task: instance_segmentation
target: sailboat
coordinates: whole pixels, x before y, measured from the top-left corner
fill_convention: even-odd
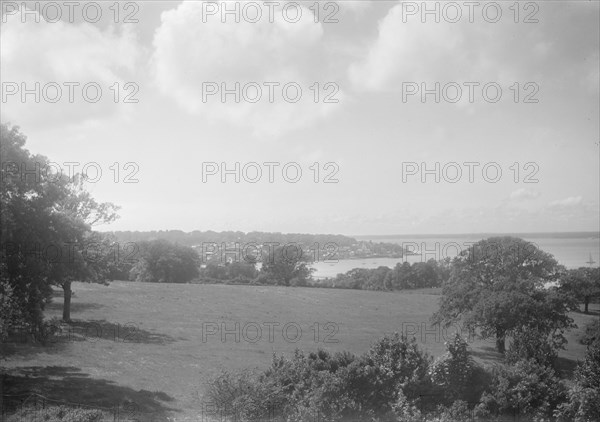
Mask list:
[[[591,252],[590,252],[589,256],[589,260],[585,263],[590,265],[590,267],[594,265],[592,264],[595,264],[595,262],[592,257]]]

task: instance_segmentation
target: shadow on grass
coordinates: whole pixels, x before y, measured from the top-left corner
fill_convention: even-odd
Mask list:
[[[28,399],[43,396],[46,400],[46,404],[58,405],[62,403],[70,407],[81,406],[107,409],[112,413],[118,412],[121,420],[138,420],[158,422],[167,421],[168,414],[177,410],[164,404],[175,400],[165,393],[142,390],[137,391],[131,388],[117,385],[113,382],[108,380],[91,378],[77,367],[47,366],[34,366],[17,368],[2,376],[3,393],[4,397],[2,410],[9,414],[15,411]]]
[[[111,322],[104,320],[74,320],[69,323],[62,323],[69,326],[73,338],[79,338],[74,341],[96,341],[100,339],[126,343],[135,343],[161,345],[165,345],[178,340],[166,334],[157,333],[140,328],[135,322],[129,322],[124,324]]]
[[[489,362],[503,362],[504,359],[502,354],[497,351],[494,347],[490,346],[485,346],[475,349],[474,347],[471,351],[471,354],[482,361]]]
[[[49,321],[49,327],[45,333],[36,335],[37,341],[33,340],[33,335],[28,332],[24,332],[12,334],[7,341],[0,343],[0,349],[4,356],[18,355],[27,356],[39,353],[60,353],[71,344],[86,341],[94,343],[101,341],[109,341],[117,343],[135,343],[153,345],[166,345],[178,341],[171,336],[142,329],[136,323],[132,322],[123,324],[110,322],[105,320],[74,320],[68,323],[58,320]]]
[[[575,360],[563,357],[557,357],[554,362],[554,367],[556,371],[562,378],[569,379],[573,379],[574,372],[577,367],[577,361]]]
[[[80,302],[72,301],[71,304],[71,314],[75,313],[82,312],[89,310],[95,310],[100,309],[106,307],[104,305],[93,303]],[[45,310],[58,311],[62,312],[63,306],[63,302],[50,302],[45,305]]]

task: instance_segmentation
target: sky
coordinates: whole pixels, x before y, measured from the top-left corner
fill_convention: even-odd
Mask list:
[[[65,172],[87,170],[88,187],[97,199],[120,205],[120,219],[100,230],[222,230],[330,233],[357,235],[588,231],[600,231],[600,174],[599,3],[594,1],[500,2],[427,2],[382,1],[304,2],[208,2],[194,1],[78,3],[71,9],[64,3],[3,2],[0,40],[1,122],[20,126],[31,152],[46,155]]]

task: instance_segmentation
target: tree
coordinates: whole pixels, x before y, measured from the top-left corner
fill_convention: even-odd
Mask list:
[[[592,299],[600,297],[600,267],[593,268],[585,267],[579,267],[581,268],[569,270],[565,276],[560,279],[560,286],[562,290],[572,295],[579,301],[584,303],[584,312],[588,314],[588,305]]]
[[[568,396],[568,402],[564,404],[558,412],[559,420],[582,422],[600,421],[600,341],[596,341],[588,346],[584,361],[579,363],[575,372],[574,385],[569,389]]]
[[[496,336],[496,349],[501,353],[505,353],[505,338],[515,330],[525,327],[531,328],[548,335],[561,337],[564,330],[574,326],[573,321],[567,314],[573,307],[572,301],[556,289],[547,288],[548,283],[555,281],[561,273],[562,269],[551,255],[541,250],[531,243],[515,237],[493,237],[478,242],[455,258],[452,264],[451,276],[444,284],[439,310],[433,315],[432,322],[447,325],[462,320],[466,328],[473,330],[479,329],[482,337]]]
[[[101,261],[92,262],[86,258],[87,242],[95,236],[91,229],[94,224],[110,222],[117,218],[117,207],[110,203],[97,203],[85,188],[85,176],[79,175],[72,177],[47,171],[49,162],[45,156],[31,154],[25,147],[26,138],[17,128],[1,124],[0,128],[1,152],[2,159],[0,196],[2,207],[0,226],[6,265],[6,277],[11,287],[11,295],[22,311],[23,321],[30,325],[41,323],[44,306],[50,300],[52,284],[62,286],[64,291],[63,319],[68,321],[70,317],[71,282],[75,280],[86,281],[99,281],[102,277]]]
[[[140,243],[140,255],[139,259],[132,269],[130,275],[131,278],[137,281],[148,282],[173,283],[185,283],[199,276],[199,266],[200,258],[193,248],[175,244],[163,239],[157,239],[152,241]]]
[[[496,365],[492,368],[490,385],[483,395],[477,408],[477,413],[484,415],[493,416],[507,415],[523,417],[523,420],[549,420],[566,398],[566,389],[554,370],[550,367],[539,364],[532,360],[522,360],[513,365]]]
[[[298,279],[295,283],[304,284],[310,277],[313,270],[308,267],[306,263],[309,259],[299,247],[293,250],[288,246],[274,248],[272,253],[263,254],[263,258],[261,272],[267,276],[276,280],[277,284],[289,286],[292,279]]]
[[[98,203],[85,188],[86,179],[85,175],[75,175],[72,180],[62,179],[65,195],[54,207],[54,218],[55,226],[59,228],[56,232],[55,242],[60,245],[73,245],[74,247],[64,255],[64,259],[59,260],[52,265],[51,269],[50,282],[63,288],[63,321],[70,321],[70,309],[72,293],[71,286],[73,281],[108,283],[109,263],[107,254],[110,248],[108,238],[91,230],[93,226],[99,224],[109,224],[118,218],[116,205],[110,203]]]
[[[439,390],[439,392],[444,404],[448,405],[457,400],[462,400],[473,403],[479,400],[488,381],[486,371],[474,361],[469,352],[467,342],[457,333],[451,342],[446,342],[447,353],[436,359],[431,366],[430,373],[433,382]]]

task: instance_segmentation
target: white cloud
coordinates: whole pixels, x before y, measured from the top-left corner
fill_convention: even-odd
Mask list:
[[[559,200],[557,200],[550,202],[549,206],[551,207],[564,208],[580,206],[582,203],[583,199],[580,195],[575,197],[570,197]]]
[[[451,81],[460,75],[469,75],[468,71],[477,67],[476,57],[469,57],[465,46],[467,34],[459,27],[449,24],[430,22],[424,24],[414,17],[403,22],[404,15],[401,3],[391,8],[379,25],[378,37],[370,46],[364,59],[350,66],[349,78],[357,88],[376,91],[397,90],[400,81],[436,81],[441,79],[437,76],[442,74]]]
[[[155,31],[153,65],[157,85],[162,93],[174,99],[183,109],[192,114],[203,116],[216,123],[236,124],[251,128],[256,136],[277,136],[286,131],[303,127],[326,115],[335,108],[337,104],[323,104],[323,90],[317,104],[314,100],[314,92],[309,88],[316,82],[327,82],[323,67],[315,66],[322,45],[323,29],[320,23],[314,24],[312,12],[303,7],[302,17],[296,24],[285,20],[280,10],[276,9],[272,24],[265,15],[258,23],[249,23],[243,19],[237,24],[230,17],[223,24],[218,16],[203,16],[203,2],[185,1],[175,9],[163,13],[161,26]],[[247,84],[257,83],[263,96],[255,103],[245,101],[243,96],[237,104],[233,95],[225,96],[225,102],[221,101],[219,94],[203,97],[209,86],[202,83],[216,83],[220,92],[222,82],[229,89],[234,88],[236,82],[240,82],[240,92],[247,85],[247,97],[255,97],[258,91]],[[290,82],[299,84],[302,91],[301,99],[295,103],[286,102],[281,87]],[[269,88],[263,82],[275,82],[273,101],[269,102]],[[288,93],[290,98],[295,96],[296,90],[290,86]],[[334,97],[341,101],[343,93],[339,92]],[[327,93],[332,93],[336,87],[331,87]]]
[[[335,3],[340,6],[339,7],[342,12],[347,10],[357,14],[363,12],[371,7],[372,3],[370,0],[350,0],[348,1],[339,2]],[[330,8],[324,12],[332,13],[334,9]]]
[[[538,191],[533,190],[524,188],[521,188],[511,192],[510,197],[511,200],[520,201],[525,200],[529,200],[537,198],[540,196],[540,192]]]
[[[22,24],[19,13],[8,17],[7,22],[2,24],[1,33],[0,65],[3,83],[14,83],[19,90],[18,94],[7,96],[1,119],[22,125],[32,124],[37,128],[46,124],[54,125],[75,124],[91,119],[113,114],[121,109],[114,103],[114,92],[110,89],[117,81],[120,85],[120,105],[124,95],[123,84],[132,80],[140,54],[135,34],[131,27],[124,26],[118,31],[112,26],[102,30],[90,23],[70,23],[62,21],[51,23],[42,19],[37,23],[32,15]],[[102,97],[96,102],[87,101],[83,96],[83,86],[91,82],[100,87]],[[20,94],[23,88],[34,89],[39,82],[39,104],[33,95],[28,95],[23,102]],[[91,101],[96,95],[96,88],[90,87],[87,93]],[[72,87],[73,99],[69,100],[69,86],[64,83],[79,83]]]

